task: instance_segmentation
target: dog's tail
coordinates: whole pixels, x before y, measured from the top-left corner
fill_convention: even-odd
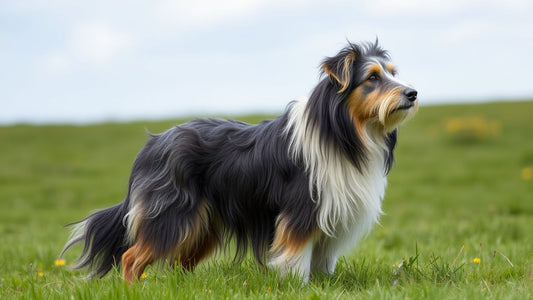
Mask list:
[[[119,263],[122,255],[128,249],[127,234],[127,228],[124,223],[123,220],[128,211],[129,196],[126,200],[119,204],[93,213],[88,217],[80,222],[68,224],[74,226],[71,237],[61,252],[60,257],[71,247],[79,242],[84,242],[84,247],[82,253],[73,268],[78,269],[88,267],[90,271],[89,277],[99,276],[100,277],[104,276],[111,268]]]

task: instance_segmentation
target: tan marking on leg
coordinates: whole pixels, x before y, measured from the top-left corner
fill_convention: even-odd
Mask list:
[[[196,243],[196,247],[189,250],[192,252],[183,253],[180,259],[180,262],[183,268],[189,271],[193,271],[197,264],[202,260],[208,257],[215,249],[217,244],[217,240],[211,236],[205,236],[202,241]]]
[[[122,255],[123,275],[124,280],[131,282],[132,280],[139,279],[143,272],[146,267],[154,261],[154,251],[153,247],[147,243],[143,243],[138,241],[135,245],[130,248]]]
[[[296,234],[289,226],[287,219],[282,216],[280,216],[277,223],[275,236],[270,251],[271,256],[269,264],[279,270],[282,276],[284,276],[288,273],[298,274],[300,276],[306,281],[309,276],[311,264],[313,238],[315,234],[314,232],[304,235]]]
[[[210,209],[206,202],[202,202],[199,206],[197,216],[194,221],[194,224],[189,228],[187,228],[186,238],[176,245],[171,261],[173,263],[177,261],[187,270],[192,271],[198,262],[209,256],[215,249],[218,242],[216,238],[215,227],[212,223]]]
[[[280,217],[277,223],[275,236],[270,252],[274,253],[279,252],[283,252],[289,255],[293,255],[300,252],[302,250],[309,238],[309,236],[303,237],[294,233],[288,226],[288,222],[285,217]]]
[[[309,233],[305,235],[298,234],[293,231],[289,226],[287,218],[283,216],[279,216],[277,221],[276,228],[275,237],[269,252],[275,256],[278,256],[275,254],[282,254],[288,257],[296,256],[301,253],[304,248],[308,243],[312,239],[314,232]]]
[[[122,256],[122,257],[123,279],[129,282],[133,280],[133,278],[132,267],[135,259],[134,257],[135,247],[130,247]]]

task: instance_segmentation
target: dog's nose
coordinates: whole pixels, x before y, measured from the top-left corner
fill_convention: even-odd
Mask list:
[[[417,98],[417,91],[411,88],[408,88],[404,90],[404,94],[407,98],[409,101],[414,102]]]

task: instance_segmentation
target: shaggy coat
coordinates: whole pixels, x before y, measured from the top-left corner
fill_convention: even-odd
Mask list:
[[[250,247],[258,262],[266,262],[284,274],[290,272],[299,275],[306,281],[314,270],[332,274],[339,255],[352,248],[379,219],[386,183],[386,176],[394,161],[393,151],[397,141],[397,127],[417,110],[417,92],[397,79],[388,54],[376,44],[349,44],[335,56],[326,59],[322,65],[323,76],[307,101],[295,101],[289,104],[285,112],[277,118],[252,125],[232,120],[198,119],[176,126],[161,134],[153,135],[138,155],[132,169],[127,196],[122,203],[96,212],[76,224],[73,235],[63,251],[81,241],[85,245],[76,268],[89,267],[92,275],[103,276],[122,259],[124,279],[129,280],[139,278],[146,266],[159,259],[166,259],[171,264],[177,262],[191,271],[198,262],[229,241],[236,241],[236,258],[242,258]]]

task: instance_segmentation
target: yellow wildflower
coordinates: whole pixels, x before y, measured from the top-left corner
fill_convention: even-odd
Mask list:
[[[473,262],[479,264],[481,261],[481,259],[477,257],[476,256],[473,260]]]
[[[64,266],[66,263],[67,262],[63,259],[59,259],[55,260],[55,265],[58,266]]]
[[[146,273],[142,273],[142,276],[141,274],[140,279],[143,279],[147,277]]]
[[[44,275],[45,274],[41,271],[38,271],[37,274],[38,277],[43,277]]]
[[[528,167],[524,168],[523,168],[521,172],[521,178],[526,181],[531,179],[533,174],[532,175],[533,171],[532,168]]]
[[[458,118],[455,118],[448,121],[447,120],[446,126],[446,130],[450,133],[454,133],[460,130],[463,126],[463,122],[462,120]]]

